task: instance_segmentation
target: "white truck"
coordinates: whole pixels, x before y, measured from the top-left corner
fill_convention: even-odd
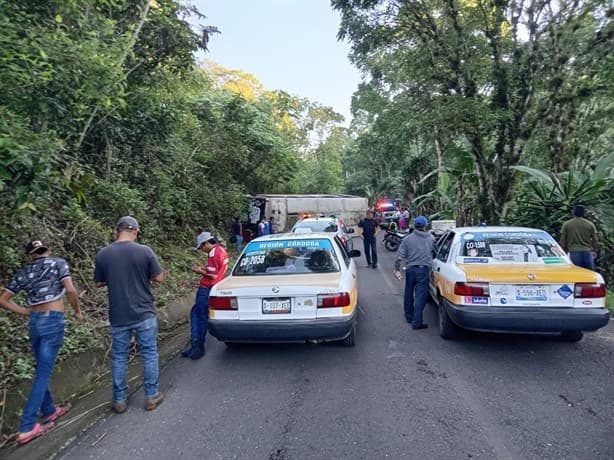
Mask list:
[[[333,215],[343,220],[347,227],[356,227],[368,208],[368,198],[342,194],[334,194],[328,195],[320,194],[306,195],[260,194],[251,197],[251,205],[249,213],[249,221],[252,225],[257,224],[260,219],[273,217],[273,221],[277,232],[289,231],[296,222],[302,218],[312,216],[329,216]]]

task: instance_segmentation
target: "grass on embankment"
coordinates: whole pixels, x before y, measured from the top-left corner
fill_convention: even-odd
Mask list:
[[[614,315],[614,290],[610,290],[608,289],[606,293],[606,306],[612,315]]]
[[[614,290],[608,290],[606,294],[606,305],[612,315],[614,315]]]

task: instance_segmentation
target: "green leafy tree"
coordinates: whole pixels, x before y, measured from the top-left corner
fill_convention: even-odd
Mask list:
[[[596,153],[581,147],[582,128],[576,129],[576,121],[591,129],[596,140],[608,135],[608,127],[593,123],[595,101],[606,95],[612,101],[611,85],[606,83],[611,70],[611,58],[603,53],[612,41],[611,15],[603,1],[557,3],[556,8],[549,0],[519,3],[480,1],[475,2],[407,0],[370,1],[332,0],[332,6],[342,14],[340,37],[351,40],[353,61],[370,77],[367,109],[372,115],[362,117],[362,127],[373,131],[376,140],[372,145],[385,142],[390,131],[379,127],[381,117],[388,113],[401,113],[394,106],[404,103],[409,109],[405,116],[395,118],[398,129],[403,130],[407,126],[421,126],[419,137],[430,137],[440,170],[453,144],[467,144],[474,163],[476,186],[464,191],[473,195],[480,208],[480,219],[495,223],[503,219],[508,209],[516,181],[512,167],[537,156],[563,165],[576,155],[591,157]],[[612,112],[608,103],[600,105],[601,113]]]

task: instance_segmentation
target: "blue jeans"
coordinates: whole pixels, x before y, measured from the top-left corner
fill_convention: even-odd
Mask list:
[[[242,235],[241,235],[235,234],[237,235],[234,235],[236,239],[236,246],[237,252],[241,252],[241,251],[243,244],[244,239],[243,239]]]
[[[201,341],[203,345],[205,344],[208,326],[209,308],[208,302],[209,298],[210,288],[204,287],[199,287],[196,294],[195,303],[192,308],[190,313],[191,329],[191,339]]]
[[[376,237],[364,237],[364,249],[365,255],[368,265],[376,265],[378,261],[377,255],[376,244]]]
[[[113,401],[118,402],[125,402],[128,396],[127,373],[127,367],[130,344],[133,330],[135,332],[143,363],[143,375],[144,389],[146,398],[152,398],[158,395],[158,368],[157,333],[157,317],[152,317],[138,323],[126,326],[111,327],[112,345],[112,367]]]
[[[569,251],[570,258],[574,265],[589,269],[590,270],[594,270],[594,261],[593,256],[591,251]]]
[[[63,343],[65,324],[64,312],[48,311],[46,312],[31,312],[29,316],[29,336],[36,362],[35,374],[29,396],[23,411],[20,428],[20,432],[27,432],[32,430],[38,418],[39,409],[45,418],[54,413],[56,409],[51,396],[49,383],[57,355]]]
[[[411,322],[412,326],[419,326],[423,324],[423,311],[428,298],[429,272],[430,268],[427,266],[408,266],[406,270],[406,277],[404,295],[404,307],[405,317],[408,322]]]

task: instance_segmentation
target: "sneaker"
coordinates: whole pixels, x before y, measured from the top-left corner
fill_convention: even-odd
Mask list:
[[[150,411],[154,410],[155,409],[163,402],[164,398],[163,392],[159,392],[158,395],[152,398],[148,398],[146,401],[145,410]]]
[[[114,401],[112,404],[112,409],[115,413],[120,414],[124,413],[127,409],[127,405],[126,401],[122,401],[120,402]]]
[[[197,344],[192,350],[190,357],[193,360],[197,360],[201,358],[205,355],[205,347],[203,343],[202,342],[198,342]]]
[[[33,429],[27,432],[19,433],[16,441],[20,446],[28,443],[34,439],[41,436],[45,434],[49,431],[55,426],[54,422],[50,422],[45,424],[36,423],[33,428]]]
[[[412,324],[412,329],[415,330],[419,330],[428,328],[428,324],[420,324],[422,325],[414,326]]]
[[[376,269],[377,268],[377,264],[374,263],[372,266],[373,269]]]
[[[59,418],[66,414],[67,413],[71,410],[72,406],[70,403],[67,403],[62,405],[56,406],[55,412],[50,415],[46,417],[43,417],[41,421],[42,424],[46,424],[50,422],[54,422]]]
[[[192,339],[186,347],[182,350],[181,355],[182,357],[186,357],[186,358],[190,357],[193,352],[198,346],[198,340],[196,339]]]

